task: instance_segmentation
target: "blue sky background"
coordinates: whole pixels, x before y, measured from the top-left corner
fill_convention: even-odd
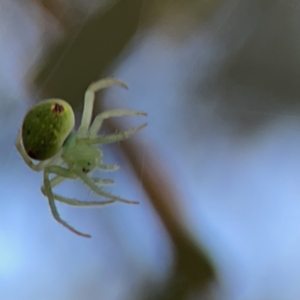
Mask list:
[[[206,249],[218,273],[220,283],[215,292],[217,299],[232,300],[296,300],[300,299],[300,187],[299,183],[300,163],[300,140],[299,91],[292,85],[300,69],[297,62],[299,35],[297,30],[299,11],[293,1],[288,5],[278,1],[273,6],[267,1],[241,1],[226,1],[203,26],[195,25],[191,16],[192,6],[184,12],[174,10],[145,30],[141,29],[119,59],[111,74],[127,83],[129,91],[111,87],[104,95],[105,106],[135,109],[148,112],[148,127],[133,137],[146,149],[156,156],[179,192],[178,199],[170,199],[170,204],[180,208],[178,217],[195,240]],[[52,217],[46,200],[41,193],[42,174],[31,171],[23,162],[13,145],[24,115],[34,100],[27,88],[29,68],[43,52],[42,33],[37,24],[38,19],[17,1],[4,0],[0,9],[0,93],[1,152],[0,157],[0,298],[6,300],[59,299],[103,299],[107,300],[140,299],[146,282],[159,286],[165,282],[172,270],[173,250],[168,235],[140,184],[122,154],[105,149],[105,161],[109,163],[117,162],[122,166],[118,172],[104,174],[106,178],[116,179],[116,184],[110,188],[115,194],[142,202],[139,206],[116,204],[100,209],[77,209],[57,204],[64,219],[77,228],[93,235],[90,241],[80,238],[59,225]],[[94,196],[79,182],[67,182],[56,189],[62,194],[86,200],[93,200]],[[259,81],[253,70],[261,65],[265,66],[267,80]],[[124,118],[123,125],[129,128],[143,122],[142,118]],[[180,26],[170,17],[173,13],[187,28]],[[249,69],[238,68],[245,62]],[[54,26],[53,35],[60,31]],[[142,168],[148,168],[146,159]],[[232,65],[237,69],[233,76]],[[235,62],[237,56],[242,63]]]

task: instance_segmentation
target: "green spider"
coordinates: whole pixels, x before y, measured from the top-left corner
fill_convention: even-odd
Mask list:
[[[106,78],[91,84],[85,92],[83,113],[80,126],[77,132],[73,131],[75,122],[74,113],[71,107],[66,101],[59,99],[51,99],[43,101],[32,108],[26,115],[15,143],[17,149],[26,164],[34,171],[43,171],[43,185],[41,188],[42,193],[47,197],[53,217],[61,224],[76,234],[85,237],[92,237],[88,234],[82,233],[71,226],[60,217],[55,204],[55,200],[71,205],[84,207],[89,206],[100,206],[112,203],[118,201],[130,204],[138,204],[138,202],[127,200],[104,191],[100,186],[115,183],[108,179],[92,178],[91,173],[96,169],[111,171],[118,169],[118,165],[107,165],[102,162],[103,153],[96,145],[123,141],[146,126],[146,123],[132,129],[110,135],[97,136],[97,134],[104,120],[111,117],[118,117],[128,115],[142,115],[146,117],[147,113],[130,110],[120,109],[116,109],[105,111],[97,115],[91,125],[91,123],[95,94],[98,91],[113,85],[118,85],[127,89],[127,85],[121,81],[111,78]],[[95,193],[109,200],[101,202],[86,202],[68,198],[53,193],[52,189],[66,179],[79,179]],[[31,159],[39,161],[36,165]],[[54,174],[53,178],[49,178],[50,174]]]

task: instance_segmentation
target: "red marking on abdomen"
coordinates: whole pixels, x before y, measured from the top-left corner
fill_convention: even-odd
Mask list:
[[[60,104],[56,103],[54,103],[51,108],[52,112],[60,114],[61,113],[64,111],[64,106]]]

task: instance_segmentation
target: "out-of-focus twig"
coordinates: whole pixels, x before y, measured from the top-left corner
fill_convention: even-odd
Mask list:
[[[215,273],[211,262],[205,252],[199,246],[183,226],[182,222],[180,222],[180,213],[176,204],[179,201],[184,201],[184,199],[180,199],[176,190],[177,183],[172,181],[167,171],[163,168],[164,164],[155,153],[155,149],[150,149],[140,144],[132,138],[131,140],[120,143],[121,147],[133,168],[138,179],[142,181],[142,185],[167,231],[173,243],[175,254],[174,266],[172,275],[166,288],[158,294],[155,290],[151,299],[160,300],[164,300],[168,299],[173,300],[182,300],[190,294],[201,291],[205,292],[208,285],[216,280]],[[116,128],[117,124],[110,120],[107,125],[112,128]],[[141,178],[141,169],[143,175]]]

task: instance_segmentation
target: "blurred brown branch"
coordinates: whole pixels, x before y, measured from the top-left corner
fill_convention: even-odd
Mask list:
[[[165,290],[160,295],[154,292],[153,299],[170,299],[174,300],[185,299],[191,293],[201,290],[205,291],[209,284],[216,280],[215,274],[212,265],[207,256],[187,232],[180,221],[180,213],[175,204],[184,199],[178,199],[178,195],[176,189],[176,183],[171,181],[168,173],[163,169],[164,163],[155,154],[151,154],[156,149],[150,149],[132,140],[121,143],[121,147],[133,168],[137,178],[141,181],[140,174],[143,169],[142,184],[166,229],[173,243],[175,253],[174,264],[172,275]],[[116,125],[110,121],[111,128],[116,128]],[[138,154],[143,152],[143,156]]]

